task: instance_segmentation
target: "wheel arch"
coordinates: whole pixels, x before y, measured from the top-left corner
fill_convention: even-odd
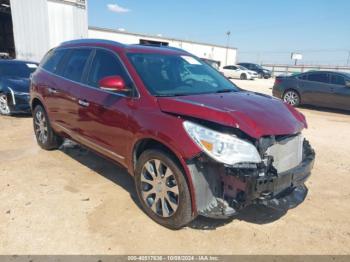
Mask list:
[[[31,104],[31,110],[34,111],[35,107],[39,105],[43,106],[45,110],[46,110],[46,109],[43,103],[39,98],[36,97],[32,99]]]
[[[132,174],[135,170],[137,161],[142,153],[143,152],[150,149],[155,149],[162,150],[172,156],[176,163],[181,169],[185,176],[186,181],[188,184],[190,192],[192,209],[192,213],[195,213],[197,209],[196,206],[195,192],[190,174],[185,161],[180,154],[170,147],[163,142],[151,137],[143,138],[137,140],[132,149]]]
[[[303,104],[302,103],[302,98],[300,92],[295,88],[287,88],[283,91],[282,96],[282,100],[284,99],[284,95],[289,91],[293,91],[297,93],[299,97],[299,105]]]

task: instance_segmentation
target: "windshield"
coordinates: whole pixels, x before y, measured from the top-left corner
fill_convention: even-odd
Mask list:
[[[36,64],[32,63],[26,63],[10,62],[6,62],[4,63],[0,63],[0,77],[14,77],[25,78],[29,78],[31,73],[32,73],[36,70],[37,66]]]
[[[131,62],[144,83],[152,95],[157,96],[175,96],[199,94],[211,93],[230,92],[238,91],[237,87],[223,76],[215,69],[203,62],[191,56],[183,55],[151,54],[129,53],[128,56]]]

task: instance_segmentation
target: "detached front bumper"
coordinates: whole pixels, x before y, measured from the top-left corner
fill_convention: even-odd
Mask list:
[[[227,218],[235,215],[237,211],[251,204],[262,204],[278,208],[292,208],[303,202],[307,194],[307,190],[304,184],[307,179],[310,175],[315,161],[315,153],[307,141],[303,142],[303,158],[301,163],[297,166],[285,172],[279,173],[271,166],[243,165],[240,167],[229,167],[213,161],[204,155],[199,156],[188,163],[188,166],[194,187],[198,214],[209,217],[220,218]]]

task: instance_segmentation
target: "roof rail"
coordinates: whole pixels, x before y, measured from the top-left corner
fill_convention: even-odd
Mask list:
[[[115,45],[116,45],[120,47],[124,47],[125,45],[121,43],[114,41],[110,40],[98,39],[87,38],[85,39],[79,39],[67,41],[61,43],[60,46],[63,46],[75,44],[84,44],[101,43]]]
[[[187,53],[189,53],[185,50],[180,48],[169,46],[164,45],[152,44],[133,44],[129,46],[146,46],[159,48],[170,49],[170,50],[179,51]]]

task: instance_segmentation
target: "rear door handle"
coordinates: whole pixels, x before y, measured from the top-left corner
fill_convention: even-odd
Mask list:
[[[48,92],[51,94],[56,94],[60,92],[56,89],[54,88],[48,88]]]
[[[79,98],[78,103],[78,104],[84,107],[87,107],[91,104],[89,102],[85,100],[80,100]]]

